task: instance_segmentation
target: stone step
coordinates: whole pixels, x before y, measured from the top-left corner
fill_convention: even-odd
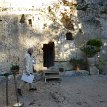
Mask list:
[[[47,78],[45,83],[48,81],[59,81],[63,79],[61,78]]]
[[[59,71],[53,70],[45,70],[42,72],[47,73],[59,73]]]
[[[58,75],[45,75],[45,78],[60,78],[60,76]]]
[[[46,72],[43,74],[48,75],[59,75],[59,72]]]
[[[59,71],[49,70],[45,70],[44,73],[45,82],[48,80],[52,80],[61,79],[61,77]]]

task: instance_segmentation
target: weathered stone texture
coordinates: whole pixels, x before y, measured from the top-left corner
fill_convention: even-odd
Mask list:
[[[27,48],[33,46],[34,48],[34,55],[37,60],[37,64],[35,66],[36,69],[39,70],[43,69],[43,54],[42,47],[43,49],[43,44],[47,43],[52,40],[55,44],[55,61],[68,61],[72,57],[82,57],[80,52],[78,48],[84,43],[87,39],[96,37],[97,38],[103,39],[107,39],[107,26],[106,22],[107,24],[106,16],[107,18],[106,5],[106,0],[105,1],[99,0],[75,0],[76,2],[71,3],[73,2],[67,1],[70,3],[66,4],[63,3],[59,2],[58,2],[56,6],[54,3],[54,6],[50,6],[50,10],[49,10],[49,6],[47,6],[48,8],[34,9],[30,9],[30,13],[28,9],[24,9],[29,13],[24,14],[24,16],[21,14],[16,14],[14,8],[8,11],[9,7],[6,11],[4,8],[0,8],[1,10],[0,12],[2,13],[0,17],[0,56],[1,54],[0,61],[0,65],[8,70],[12,62],[13,63],[19,63],[20,65],[21,70],[23,70],[23,58],[25,51],[26,53]],[[68,39],[67,41],[65,36],[67,31],[70,31],[73,35],[74,40],[73,41],[69,40]],[[61,66],[64,66],[65,69],[71,69],[71,66],[69,66],[63,63]],[[65,9],[61,9],[60,5],[65,7],[63,8]],[[21,12],[21,10],[20,9],[16,10]],[[62,13],[63,17],[61,19],[61,15]],[[81,24],[81,27],[79,27],[79,24]],[[58,67],[58,64],[56,64],[56,67]],[[63,12],[60,14],[58,13]]]

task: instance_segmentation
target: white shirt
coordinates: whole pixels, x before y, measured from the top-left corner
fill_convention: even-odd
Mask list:
[[[26,53],[24,59],[25,72],[29,73],[33,73],[33,57],[28,53]]]

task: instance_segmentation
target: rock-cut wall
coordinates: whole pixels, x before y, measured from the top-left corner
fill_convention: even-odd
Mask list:
[[[46,44],[52,41],[55,43],[55,66],[56,68],[63,67],[67,70],[68,69],[72,69],[72,67],[69,62],[70,57],[82,57],[81,52],[78,48],[85,43],[89,38],[99,38],[103,40],[104,45],[102,48],[100,55],[105,57],[106,58],[107,57],[106,53],[107,53],[107,21],[106,16],[107,18],[107,4],[106,0],[61,0],[56,2],[36,8],[36,6],[26,7],[17,7],[17,6],[13,4],[11,6],[11,3],[7,5],[6,2],[2,2],[2,6],[0,8],[0,62],[0,69],[6,70],[8,71],[9,70],[12,63],[18,63],[22,72],[23,68],[23,60],[24,54],[29,46],[34,48],[34,56],[36,59],[37,64],[34,67],[38,70],[44,69],[43,64],[43,44]],[[67,31],[71,33],[73,38],[72,40],[67,40],[66,35]]]

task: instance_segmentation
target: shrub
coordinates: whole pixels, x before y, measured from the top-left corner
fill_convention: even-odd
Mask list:
[[[13,70],[19,70],[19,65],[15,64],[13,65],[12,65],[10,69]]]
[[[99,58],[97,64],[96,62],[96,66],[99,70],[99,74],[103,74],[104,70],[104,68],[105,62],[103,58]]]
[[[96,46],[97,47],[101,47],[103,44],[101,40],[99,39],[91,39],[87,41],[86,45]]]
[[[99,52],[98,48],[94,47],[96,46],[87,45],[85,47],[84,45],[81,49],[81,51],[83,51],[86,55],[88,57],[92,57],[97,54],[98,50]]]
[[[84,52],[86,55],[86,56],[91,57],[92,57],[97,54],[100,50],[100,49],[103,44],[101,40],[99,39],[89,39],[86,44],[86,45],[80,48],[80,50]]]
[[[80,69],[85,69],[86,65],[85,67],[86,63],[83,59],[81,59],[71,58],[69,62],[72,64],[74,70],[76,70],[78,66]]]

